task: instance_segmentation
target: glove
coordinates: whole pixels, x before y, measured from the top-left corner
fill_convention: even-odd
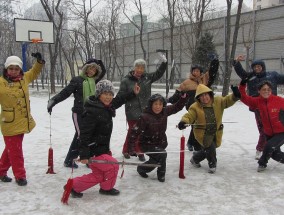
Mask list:
[[[283,126],[284,124],[284,110],[282,109],[280,109],[279,114],[279,119],[282,124]]]
[[[246,85],[246,83],[247,83],[249,79],[247,78],[243,79],[242,79],[240,83],[240,85]]]
[[[231,85],[231,89],[235,97],[240,99],[241,97],[240,91],[239,90],[237,86],[235,86]]]
[[[210,61],[217,60],[218,59],[218,55],[216,53],[212,52],[210,53],[207,54],[207,55]]]
[[[179,131],[180,130],[182,130],[186,128],[185,124],[186,126],[186,123],[182,121],[181,120],[178,124]]]
[[[37,52],[36,53],[32,53],[31,56],[37,59],[38,63],[45,63],[45,62],[42,58],[42,57],[41,53]]]
[[[167,61],[167,59],[164,53],[158,52],[159,55],[162,62],[166,63]]]
[[[47,110],[50,115],[52,111],[52,109],[55,105],[55,100],[51,99],[48,101]]]

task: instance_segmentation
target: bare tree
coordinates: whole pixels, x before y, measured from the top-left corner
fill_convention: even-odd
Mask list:
[[[129,21],[131,23],[135,26],[139,33],[139,35],[140,45],[143,53],[143,57],[146,61],[147,55],[147,54],[145,46],[143,42],[143,38],[144,28],[145,21],[143,17],[143,8],[141,2],[141,0],[132,0],[132,2],[137,10],[140,17],[139,21],[137,22],[131,18],[129,17],[127,9],[126,10],[127,6],[126,0],[124,0],[123,3],[123,12],[126,17]]]
[[[210,9],[209,7],[212,2],[212,0],[192,0],[194,1],[189,1],[188,4],[183,1],[181,1],[183,2],[178,4],[178,11],[179,11],[178,15],[178,20],[181,24],[189,26],[186,28],[187,27],[182,28],[183,32],[181,32],[183,37],[187,44],[188,56],[191,57],[195,54],[196,47],[202,35],[203,26],[205,13],[207,13]]]
[[[63,15],[62,8],[60,8],[60,6],[61,0],[56,1],[58,2],[54,6],[54,2],[53,0],[51,5],[48,0],[41,0],[41,3],[46,13],[49,20],[53,22],[54,26],[55,34],[55,38],[54,45],[49,44],[50,64],[50,87],[51,93],[55,93],[55,72],[58,54],[59,54],[59,48],[60,40],[62,35]]]
[[[249,71],[249,62],[251,58],[251,50],[254,43],[254,39],[256,36],[257,32],[259,28],[259,24],[258,27],[255,22],[255,12],[253,12],[252,16],[249,17],[248,20],[243,21],[240,25],[242,30],[242,41],[245,48],[246,54],[246,71]],[[247,31],[245,31],[245,26],[247,22],[249,26]]]
[[[233,39],[231,49],[230,48],[231,41],[230,37],[231,31],[231,14],[232,0],[226,0],[227,2],[227,9],[226,26],[225,45],[225,74],[223,88],[222,95],[224,96],[228,94],[229,90],[230,81],[232,69],[231,64],[232,59],[234,59],[236,49],[237,41],[239,26],[240,19],[243,0],[238,0],[238,7],[236,17]]]

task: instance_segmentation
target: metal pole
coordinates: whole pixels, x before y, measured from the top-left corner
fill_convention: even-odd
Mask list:
[[[27,70],[26,55],[27,45],[28,44],[24,42],[23,44],[22,42],[22,55],[23,67],[23,71],[26,72]]]

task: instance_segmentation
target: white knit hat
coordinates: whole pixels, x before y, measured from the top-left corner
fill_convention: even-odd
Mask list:
[[[96,84],[96,94],[95,92],[96,97],[99,97],[102,93],[107,92],[109,92],[113,94],[113,96],[115,92],[114,87],[111,81],[105,79],[100,81]]]
[[[21,59],[19,57],[15,56],[9,56],[6,60],[6,61],[4,65],[6,70],[10,65],[16,65],[20,67],[20,69],[22,69],[23,63]]]

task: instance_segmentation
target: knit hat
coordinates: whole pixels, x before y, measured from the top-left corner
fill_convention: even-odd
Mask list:
[[[114,96],[115,92],[114,87],[111,81],[105,79],[100,81],[96,84],[96,92],[95,96],[98,97],[103,93],[106,92],[111,92]]]
[[[21,59],[19,57],[15,56],[9,56],[6,60],[6,61],[4,65],[6,70],[10,65],[16,65],[20,67],[20,69],[22,69],[23,63]]]

